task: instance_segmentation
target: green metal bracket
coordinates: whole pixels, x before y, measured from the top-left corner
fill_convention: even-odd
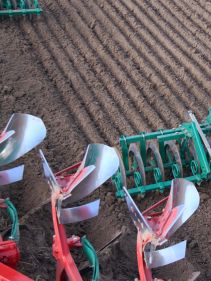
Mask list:
[[[29,15],[33,14],[40,15],[42,11],[42,10],[39,4],[38,0],[0,0],[0,17],[6,16],[10,16],[25,15]]]
[[[81,238],[81,242],[83,247],[84,254],[85,254],[92,268],[93,272],[92,277],[92,281],[98,281],[99,279],[99,263],[97,255],[95,250],[91,244],[86,237],[87,236],[85,236]]]
[[[18,242],[19,240],[20,235],[19,232],[19,224],[18,215],[16,209],[12,203],[9,199],[8,197],[6,200],[5,198],[5,203],[7,206],[7,211],[10,217],[12,224],[11,234],[9,238],[9,239],[14,240]]]

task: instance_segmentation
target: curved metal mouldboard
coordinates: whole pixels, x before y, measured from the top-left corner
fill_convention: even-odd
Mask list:
[[[182,259],[185,258],[186,248],[187,241],[183,241],[176,244],[163,249],[153,251],[146,252],[144,253],[145,259],[146,265],[147,263],[148,268],[155,268],[167,265],[173,263]]]
[[[6,185],[9,184],[22,180],[23,176],[24,169],[24,165],[21,165],[14,168],[2,171],[0,171],[0,186]]]
[[[65,195],[64,193],[64,200],[68,198],[68,202],[72,203],[76,201],[80,200],[87,196],[92,192],[115,174],[119,166],[119,159],[116,152],[114,148],[108,146],[103,144],[90,144],[87,149],[85,156],[77,172],[76,171],[76,176],[74,180],[70,185],[70,191]],[[82,181],[80,180],[78,184],[74,184],[83,172],[83,170],[93,166],[96,168],[88,174]],[[71,186],[73,183],[75,187],[71,188]]]
[[[40,143],[42,142],[46,135],[46,130],[45,126],[43,122],[40,118],[27,114],[15,113],[11,117],[6,127],[2,133],[0,139],[0,166],[8,164],[14,161],[22,156],[31,150]]]
[[[198,191],[193,183],[185,179],[179,178],[181,179],[174,179],[172,182],[170,194],[166,206],[164,210],[164,213],[170,213],[170,215],[168,219],[168,226],[163,233],[163,237],[167,238],[168,239],[178,228],[182,226],[182,224],[186,222],[198,208],[200,200]]]
[[[58,214],[59,212],[59,219],[60,223],[65,224],[80,222],[85,220],[90,219],[98,215],[99,212],[100,200],[99,198],[98,200],[96,200],[87,204],[75,207],[69,208],[60,208]]]
[[[148,219],[141,213],[125,187],[123,189],[125,193],[125,197],[129,212],[135,225],[137,228],[141,238],[144,242],[146,235],[149,239],[143,248],[145,262],[148,268],[155,268],[175,262],[185,257],[186,247],[186,240],[163,249],[155,250],[158,245],[162,245],[189,217],[195,212],[199,205],[199,194],[193,183],[183,179],[175,179],[172,181],[171,190],[166,205],[162,213],[154,221],[151,217],[151,224],[148,223]]]

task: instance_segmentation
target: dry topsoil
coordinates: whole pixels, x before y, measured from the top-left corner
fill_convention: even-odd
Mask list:
[[[48,0],[40,2],[44,11],[40,18],[30,20],[26,17],[17,19],[3,19],[0,23],[0,96],[1,130],[13,112],[20,112],[33,114],[42,118],[47,128],[47,137],[41,146],[54,172],[82,160],[85,147],[89,143],[98,142],[116,145],[121,134],[130,135],[142,131],[152,131],[161,128],[172,128],[187,120],[186,113],[190,108],[200,121],[204,118],[211,103],[211,26],[210,22],[211,12],[210,2],[204,0],[182,1],[156,0],[152,1],[126,0],[115,1],[109,0]],[[1,196],[9,196],[17,208],[21,222],[21,261],[18,268],[21,272],[38,281],[55,280],[55,264],[51,251],[53,230],[50,205],[45,203],[49,196],[48,185],[43,181],[39,158],[35,149],[16,163],[25,163],[25,176],[23,181],[1,189]],[[136,242],[136,230],[130,218],[124,202],[117,201],[114,188],[110,181],[90,197],[101,199],[101,210],[98,217],[87,222],[68,227],[68,234],[86,235],[98,250],[121,231],[121,236],[108,247],[99,253],[101,276],[101,280],[132,280],[138,277],[135,246]],[[199,209],[192,217],[173,237],[173,242],[188,240],[186,259],[153,272],[155,276],[174,281],[187,281],[193,271],[201,271],[198,281],[207,281],[211,279],[211,183],[202,183],[199,189],[201,200]],[[147,195],[139,204],[141,210],[161,197],[153,193]],[[85,259],[80,251],[73,255],[80,266]],[[90,272],[83,272],[84,280],[90,280]]]

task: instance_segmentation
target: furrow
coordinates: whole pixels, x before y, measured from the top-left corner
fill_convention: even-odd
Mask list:
[[[50,50],[48,45],[46,43],[46,36],[45,39],[42,35],[42,31],[37,27],[42,23],[40,22],[36,22],[36,28],[28,23],[24,23],[22,26],[25,33],[27,33],[31,43],[36,50],[43,64],[45,69],[52,81],[56,86],[59,90],[58,94],[59,94],[63,97],[71,112],[77,122],[78,125],[90,141],[90,142],[103,141],[103,138],[99,135],[99,131],[93,123],[92,119],[85,109],[83,103],[79,101],[77,96],[74,91],[78,92],[77,89],[73,89],[69,77],[64,73],[63,69],[58,62],[58,58],[55,57],[54,53]],[[71,76],[74,77],[74,73],[71,73]]]
[[[67,51],[68,45],[65,49],[60,42],[55,36],[55,34],[49,26],[50,25],[46,26],[47,22],[45,22],[41,25],[38,25],[39,31],[45,39],[49,49],[53,52],[55,59],[60,66],[68,82],[70,81],[78,99],[80,103],[84,106],[86,111],[89,115],[90,119],[97,128],[103,139],[112,141],[114,142],[119,133],[115,131],[108,119],[102,108],[97,101],[96,96],[91,87],[87,84],[86,77],[82,74],[77,66],[77,56],[74,61],[70,56],[70,52]],[[105,124],[102,128],[101,124]]]
[[[59,26],[60,31],[64,36],[68,36],[69,43],[67,47],[74,46],[74,49],[68,52],[76,52],[77,60],[77,64],[79,59],[84,67],[88,68],[88,70],[92,75],[92,79],[99,81],[99,82],[95,88],[98,90],[98,97],[101,101],[101,106],[108,108],[109,112],[109,116],[108,120],[113,117],[113,122],[116,123],[119,128],[121,134],[131,134],[136,132],[140,130],[140,122],[136,122],[137,117],[136,110],[132,108],[130,102],[123,97],[122,93],[123,89],[118,86],[117,82],[110,74],[110,70],[101,59],[99,53],[98,55],[98,50],[93,49],[83,37],[83,35],[74,23],[73,21],[70,22],[65,10],[60,6],[60,9],[62,9],[63,15],[54,13],[54,19],[57,26]],[[48,10],[53,13],[52,6]],[[58,6],[57,0],[54,5]],[[71,22],[71,30],[69,26]],[[80,59],[83,58],[83,61]],[[114,113],[114,117],[112,116]]]
[[[130,10],[133,6],[134,15],[137,11],[137,13],[144,15],[140,18],[138,20],[136,15],[135,18],[140,25],[138,29],[136,26],[136,36],[139,35],[139,41],[143,38],[148,42],[150,50],[149,52],[153,51],[155,55],[161,59],[169,69],[178,81],[188,88],[191,84],[191,91],[196,99],[200,98],[200,102],[206,104],[205,100],[209,94],[209,90],[208,92],[204,89],[202,81],[197,81],[190,72],[188,67],[183,65],[183,61],[182,58],[176,56],[174,52],[170,48],[170,47],[165,45],[160,42],[160,37],[158,37],[159,31],[154,23],[150,22],[149,21],[145,14],[140,11],[137,7],[132,5],[130,1],[128,1],[127,4],[128,6],[130,2]],[[209,81],[207,81],[207,87],[209,87]],[[202,98],[199,94],[200,91],[202,94]],[[123,11],[127,9],[124,7]],[[183,97],[186,98],[184,94],[183,93]],[[127,20],[129,21],[131,17]],[[119,9],[120,11],[120,4]]]
[[[205,32],[194,22],[189,14],[187,15],[184,10],[183,10],[179,7],[173,1],[163,0],[158,0],[164,7],[170,11],[173,11],[174,13],[174,17],[176,17],[181,23],[184,26],[189,30],[194,38],[199,40],[199,42],[203,42],[203,43],[209,51],[211,48],[211,47],[209,43],[210,39],[210,36]],[[185,26],[184,24],[185,22]]]
[[[120,124],[120,120],[118,120],[120,113],[115,106],[113,106],[112,102],[105,91],[104,92],[103,86],[99,81],[96,76],[87,64],[86,60],[84,60],[81,54],[77,50],[71,43],[69,40],[68,45],[66,41],[67,34],[63,32],[60,26],[56,24],[53,16],[47,16],[46,26],[59,46],[66,58],[66,60],[70,60],[74,66],[74,70],[81,76],[84,83],[88,90],[86,96],[87,98],[89,97],[87,94],[90,92],[91,99],[87,100],[86,104],[90,104],[92,103],[96,105],[97,109],[92,108],[93,112],[101,110],[102,116],[103,117],[99,118],[99,114],[95,114],[98,119],[94,123],[100,122],[100,124],[104,124],[104,128],[114,135],[114,138],[118,136],[125,131],[128,124],[127,125],[123,119]]]
[[[169,119],[172,114],[168,106],[159,99],[157,93],[153,88],[152,82],[148,81],[146,77],[145,78],[141,69],[137,70],[136,67],[131,68],[131,61],[130,56],[128,52],[124,52],[121,45],[113,37],[118,37],[119,39],[119,34],[114,36],[109,32],[110,28],[104,28],[104,26],[107,26],[107,22],[101,23],[100,19],[104,16],[96,9],[90,16],[88,11],[94,10],[94,5],[93,7],[84,7],[81,11],[81,15],[86,8],[86,13],[84,12],[84,17],[86,16],[88,21],[97,14],[100,15],[96,19],[98,24],[94,31],[96,35],[99,39],[100,37],[102,42],[108,42],[110,43],[104,44],[105,48],[111,53],[109,54],[114,54],[114,58],[118,64],[126,74],[125,79],[131,83],[131,85],[135,85],[137,89],[143,89],[142,93],[144,94],[144,99],[152,106],[148,114],[152,113],[153,108],[157,112],[166,123],[166,119]],[[91,5],[94,3],[90,2],[88,3]],[[125,41],[126,45],[128,43]]]
[[[209,36],[211,35],[211,31],[209,31],[208,26],[209,25],[205,22],[201,21],[201,17],[197,16],[196,18],[193,11],[186,3],[185,3],[182,1],[173,1],[175,5],[176,6],[185,13],[188,18],[191,18],[192,22],[197,25],[200,29],[202,31],[206,34],[209,34]]]
[[[170,88],[170,95],[173,100],[172,105],[170,102],[170,106],[173,106],[176,101],[176,103],[180,102],[180,106],[185,111],[191,106],[193,107],[198,98],[198,90],[194,97],[190,92],[190,90],[182,80],[181,78],[187,78],[185,77],[181,77],[185,75],[184,71],[178,71],[178,77],[176,77],[171,68],[172,61],[166,63],[166,53],[161,52],[161,48],[156,47],[156,42],[151,42],[144,32],[140,31],[140,25],[136,28],[130,29],[132,28],[130,24],[124,16],[126,10],[121,11],[120,6],[118,10],[114,8],[114,15],[112,19],[121,31],[123,36],[127,36],[126,41],[127,45],[132,45],[132,48],[137,50],[136,59],[140,59],[144,52],[145,59],[146,61],[146,57],[149,63],[149,70],[154,71],[154,77],[160,77],[161,81],[165,82],[164,85]],[[121,28],[121,21],[127,21],[127,25],[125,24],[125,28]],[[184,113],[180,113],[182,114],[181,118],[184,119]],[[141,35],[138,34],[137,29],[141,32]],[[131,36],[132,32],[135,33],[135,36]],[[117,36],[118,40],[120,40],[121,36]],[[204,104],[205,111],[207,111],[207,108]],[[110,7],[105,7],[107,11]],[[144,64],[144,68],[146,68],[147,64]],[[199,110],[198,112],[199,116],[201,113]],[[120,43],[122,46],[126,44]],[[187,106],[184,108],[184,104]],[[121,17],[120,20],[117,18]],[[173,108],[174,113],[175,108]],[[197,111],[197,105],[196,108]]]
[[[186,56],[190,56],[191,60],[194,61],[210,75],[211,57],[210,50],[203,46],[200,41],[195,39],[190,33],[187,29],[185,23],[181,24],[171,11],[167,9],[163,6],[159,0],[154,2],[146,1],[149,8],[148,11],[156,21],[159,21],[162,28],[169,36],[174,39],[174,41],[185,54]]]
[[[92,30],[91,32],[88,24],[84,23],[83,19],[79,19],[78,12],[72,5],[71,10],[68,3],[64,1],[65,2],[60,2],[61,7],[63,7],[63,11],[65,11],[67,18],[71,18],[71,22],[74,27],[77,28],[77,32],[82,35],[84,41],[98,54],[101,62],[102,62],[106,65],[107,69],[110,74],[114,79],[115,84],[120,87],[120,91],[118,91],[120,98],[118,101],[127,110],[126,104],[129,103],[130,113],[132,113],[131,118],[141,130],[145,130],[152,127],[152,122],[148,123],[148,116],[145,118],[141,109],[143,104],[144,106],[144,99],[139,99],[142,100],[139,107],[133,100],[128,98],[128,91],[131,91],[130,97],[132,97],[133,87],[131,90],[125,87],[126,85],[126,81],[124,81],[119,73],[118,65],[115,64],[115,61],[112,55],[108,54],[102,43],[99,39],[94,36]],[[102,70],[102,76],[104,73]],[[110,84],[109,79],[108,82]],[[125,101],[127,102],[125,105]],[[78,43],[81,44],[81,42]]]

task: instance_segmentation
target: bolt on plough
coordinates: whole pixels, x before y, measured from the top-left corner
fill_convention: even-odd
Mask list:
[[[85,236],[81,238],[74,235],[69,238],[67,238],[64,224],[68,224],[82,221],[98,216],[100,200],[99,199],[87,204],[75,207],[68,208],[64,208],[62,204],[73,203],[82,199],[87,196],[95,190],[114,174],[117,170],[119,166],[119,160],[114,148],[101,144],[90,144],[87,149],[83,161],[54,174],[44,156],[43,152],[40,150],[40,155],[42,160],[43,168],[45,176],[51,189],[51,200],[53,224],[54,228],[53,255],[57,262],[56,271],[56,281],[68,280],[75,281],[83,280],[70,252],[72,248],[78,247],[82,247],[92,269],[92,280],[95,281],[99,280],[99,262],[96,252],[91,244]]]
[[[0,134],[0,167],[4,166],[13,162],[31,150],[44,140],[46,133],[46,129],[41,119],[28,114],[17,113],[12,115],[4,130]],[[6,209],[11,221],[11,225],[12,226],[0,233],[0,280],[8,280],[12,281],[21,280],[23,281],[32,280],[14,270],[20,258],[20,253],[17,244],[19,240],[19,226],[18,215],[15,207],[12,203],[9,198],[5,199],[0,199],[0,209]],[[14,168],[0,171],[0,186],[10,184],[22,180],[24,169],[24,165],[21,165]],[[8,235],[9,231],[11,235]]]
[[[192,112],[188,112],[191,122],[181,124],[178,128],[167,130],[160,129],[159,131],[149,133],[143,132],[133,136],[121,136],[119,140],[122,154],[122,158],[120,168],[113,178],[113,181],[116,187],[116,197],[124,197],[123,186],[127,187],[128,182],[133,182],[128,190],[131,196],[136,195],[143,197],[146,192],[156,190],[163,192],[165,188],[171,187],[171,180],[175,178],[185,178],[191,182],[199,184],[203,181],[208,181],[211,177],[211,149],[210,145],[211,141],[211,107],[209,113],[205,120],[200,125]]]
[[[184,179],[173,179],[169,196],[160,201],[147,209],[142,214],[130,195],[127,189],[123,187],[128,208],[133,221],[137,229],[137,256],[139,275],[141,281],[163,281],[160,279],[153,279],[151,269],[163,266],[177,261],[185,257],[186,247],[186,241],[181,242],[171,246],[157,250],[155,249],[164,245],[177,229],[181,227],[183,223],[187,221],[190,216],[195,212],[199,205],[199,195],[193,183]],[[165,208],[158,212],[154,210],[164,205],[162,204],[166,203]],[[195,278],[190,280],[195,280]]]

